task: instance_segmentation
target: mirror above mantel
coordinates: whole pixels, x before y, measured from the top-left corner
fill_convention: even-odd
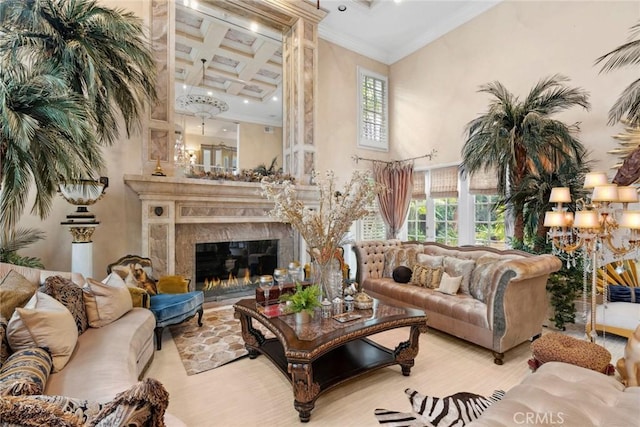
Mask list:
[[[229,173],[253,168],[277,158],[282,166],[282,34],[274,29],[230,12],[208,4],[200,4],[196,7],[176,3],[175,18],[175,81],[176,161],[181,160],[187,173],[225,172]]]
[[[315,166],[315,81],[317,73],[317,24],[327,13],[304,0],[201,0],[187,3],[197,8],[216,7],[228,14],[240,16],[275,29],[277,34],[282,34],[281,62],[283,71],[281,80],[282,94],[278,96],[284,106],[281,111],[281,136],[279,140],[279,158],[284,167],[284,171],[304,180],[308,179]],[[177,9],[186,3],[167,0],[153,0],[151,10],[150,25],[158,76],[157,89],[159,97],[151,112],[147,137],[143,139],[143,174],[152,174],[159,165],[169,177],[179,173],[174,157],[176,123],[180,124],[181,118],[175,107],[175,100],[184,84],[188,87],[198,87],[202,79],[202,72],[186,71],[185,82],[176,84],[176,72],[182,61],[178,55],[187,55],[178,48]],[[188,55],[190,63],[202,67],[201,59],[205,58],[205,82],[213,88],[218,84],[224,86],[224,91],[233,89],[242,96],[248,96],[259,88],[269,85],[268,78],[273,74],[261,72],[259,84],[252,82],[238,91],[238,80],[246,81],[246,76],[232,73],[234,62],[214,58],[213,52],[207,52],[207,44],[200,42],[199,51]],[[261,132],[263,136],[270,134],[264,129],[277,128],[272,122],[251,122],[255,129],[243,130],[242,125],[245,121],[238,117],[223,117],[222,112],[215,118],[238,123],[240,138],[251,132]],[[243,45],[248,46],[245,39],[236,34],[233,38],[236,48],[230,60],[238,61],[248,54],[240,49]],[[272,155],[262,154],[260,164],[270,164]],[[183,19],[194,28],[205,20],[197,18],[193,21]],[[243,167],[243,148],[239,146],[239,164]],[[185,37],[191,40],[198,35],[187,33]],[[219,76],[226,77],[230,82],[223,84]],[[216,97],[225,95],[217,92]]]

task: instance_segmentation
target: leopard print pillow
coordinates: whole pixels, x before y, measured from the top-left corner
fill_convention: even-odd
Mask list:
[[[77,327],[79,335],[88,329],[89,325],[85,307],[82,289],[73,283],[70,279],[66,279],[60,276],[51,276],[46,279],[43,287],[42,292],[52,297],[64,305],[72,314]]]

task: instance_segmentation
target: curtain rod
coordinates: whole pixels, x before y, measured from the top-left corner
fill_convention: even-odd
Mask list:
[[[425,158],[429,158],[430,161],[434,158],[437,153],[437,149],[433,149],[430,153],[423,155],[405,159],[401,160],[386,161],[361,157],[356,155],[352,156],[352,158],[357,164],[360,160],[388,164],[394,164],[412,161],[418,159]]]

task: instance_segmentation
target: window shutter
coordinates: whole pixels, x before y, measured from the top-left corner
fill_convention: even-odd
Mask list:
[[[412,200],[422,200],[426,199],[426,189],[425,185],[426,171],[413,171],[413,179]]]
[[[359,67],[358,69],[359,89],[359,127],[358,144],[362,147],[388,151],[388,77],[377,74]]]
[[[473,195],[493,195],[497,194],[497,178],[495,169],[487,170],[482,170],[478,171],[469,176],[469,193]]]
[[[374,200],[369,207],[369,213],[359,220],[360,230],[359,229],[360,235],[359,240],[382,240],[386,239],[386,226],[383,219],[379,213],[377,200]]]
[[[458,197],[458,166],[452,166],[443,168],[433,169],[430,172],[430,187],[429,196],[432,198],[441,198]]]

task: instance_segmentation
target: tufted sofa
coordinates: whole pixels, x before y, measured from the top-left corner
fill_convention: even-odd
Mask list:
[[[509,390],[501,400],[490,405],[478,419],[468,425],[476,427],[501,427],[522,425],[529,426],[536,425],[595,426],[637,426],[639,422],[640,387],[626,387],[615,378],[589,369],[561,362],[547,362],[534,373],[529,375],[519,384]]]
[[[116,320],[102,327],[90,327],[80,334],[70,359],[62,369],[45,377],[44,395],[86,400],[92,402],[106,404],[115,399],[117,395],[135,386],[154,357],[154,336],[155,320],[153,315],[149,310],[142,308],[133,308]],[[79,273],[62,272],[42,270],[0,263],[0,280],[12,270],[18,273],[38,288],[49,276],[59,276],[72,281],[75,285],[82,287],[85,283],[85,278]],[[169,414],[165,414],[165,421],[168,425],[183,426],[182,422]],[[25,369],[31,368],[25,364]]]
[[[402,242],[398,240],[356,242],[353,246],[357,261],[357,272],[356,279],[371,296],[385,296],[410,304],[427,312],[429,326],[492,350],[495,364],[503,364],[504,352],[541,334],[547,308],[546,282],[549,274],[561,269],[561,261],[553,255],[535,255],[513,250],[503,251],[486,247],[451,247],[431,242]],[[458,293],[452,295],[422,286],[399,283],[392,278],[392,270],[403,264],[412,269],[424,258],[448,265],[465,264],[465,273],[444,270],[452,275],[462,274],[467,282]]]

